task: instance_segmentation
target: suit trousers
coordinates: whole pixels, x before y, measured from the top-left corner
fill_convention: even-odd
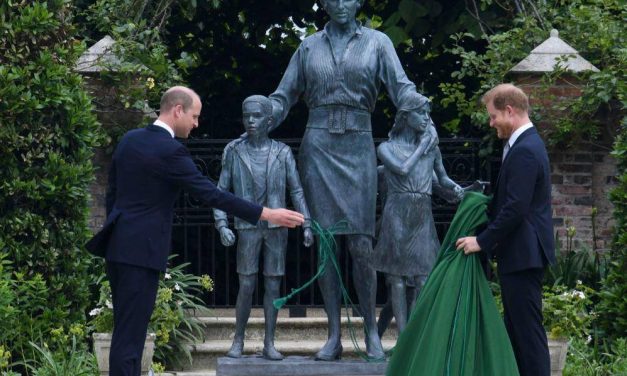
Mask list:
[[[504,321],[515,354],[520,376],[550,376],[550,359],[547,341],[546,332],[543,326],[542,309],[542,281],[544,274],[544,268],[534,268],[521,271],[499,275],[504,309]]]
[[[110,376],[141,376],[141,362],[149,321],[153,311],[159,282],[159,271],[147,268],[126,264],[107,261],[106,268],[112,291],[114,322],[114,327],[109,360]]]

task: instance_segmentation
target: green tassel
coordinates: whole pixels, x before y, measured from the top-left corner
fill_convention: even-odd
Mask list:
[[[286,296],[286,297],[279,298],[274,300],[273,303],[273,307],[274,305],[275,309],[280,310],[286,303],[289,297],[290,296]]]

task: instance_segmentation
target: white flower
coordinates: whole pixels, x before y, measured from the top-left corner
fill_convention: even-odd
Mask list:
[[[177,291],[181,291],[181,288],[177,282],[174,287],[175,290]]]
[[[103,308],[94,308],[96,309],[92,309],[89,313],[90,317],[91,315],[92,317],[97,315],[101,313],[102,309]]]
[[[589,344],[592,340],[592,339],[591,335],[588,335],[586,340],[586,344]]]
[[[573,296],[575,296],[579,298],[580,299],[585,299],[585,295],[582,291],[574,290],[573,292]]]
[[[108,300],[106,300],[105,303],[106,307],[110,309],[113,309],[113,307],[112,303]]]
[[[576,283],[578,285],[582,285],[582,281],[581,280],[577,280]]]
[[[165,273],[164,278],[164,279],[168,280],[172,278],[170,274],[169,273]]]

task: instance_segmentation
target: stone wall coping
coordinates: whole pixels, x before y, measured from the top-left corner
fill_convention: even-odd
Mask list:
[[[550,37],[531,51],[532,52],[509,71],[512,73],[528,73],[532,72],[537,73],[555,71],[557,66],[569,71],[576,73],[586,71],[592,71],[597,72],[600,70],[581,56],[575,49],[559,38],[559,32],[554,28],[550,33]]]
[[[115,42],[113,38],[107,35],[89,48],[80,56],[76,64],[75,72],[88,73],[116,70],[112,68],[121,63],[120,59],[114,54],[113,49]]]

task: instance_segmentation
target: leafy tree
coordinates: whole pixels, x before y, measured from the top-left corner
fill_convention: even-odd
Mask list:
[[[187,81],[200,93],[203,100],[203,111],[199,133],[211,138],[233,138],[241,134],[241,100],[254,93],[268,95],[276,88],[291,57],[303,37],[322,29],[327,21],[327,17],[319,2],[312,0],[285,1],[281,0],[254,1],[250,0],[232,0],[215,6],[215,2],[198,1],[195,14],[189,19],[189,13],[174,10],[168,24],[165,39],[172,56],[186,54],[198,63],[185,74]],[[396,43],[399,56],[409,77],[418,85],[420,91],[429,96],[438,96],[438,83],[450,79],[450,72],[458,67],[459,62],[446,53],[446,47],[451,45],[450,35],[457,32],[481,33],[475,17],[468,12],[463,2],[411,0],[394,1],[366,0],[357,18],[366,25],[384,32]],[[274,137],[302,137],[307,113],[302,100],[290,113],[285,125],[272,132]],[[395,111],[386,94],[382,92],[373,120],[375,137],[385,137],[392,124]],[[485,7],[478,11],[490,25],[493,20],[508,20],[499,17],[507,12],[497,7]],[[451,112],[436,106],[434,113],[436,123],[447,121],[453,116]],[[467,39],[463,42],[469,48],[483,49],[484,41]]]
[[[6,267],[2,284],[14,293],[7,298],[11,308],[7,311],[8,329],[0,331],[0,347],[5,344],[11,352],[14,361],[24,359],[31,348],[27,341],[47,341],[53,346],[53,329],[58,335],[71,332],[85,334],[80,327],[85,321],[85,310],[88,305],[91,257],[81,249],[90,233],[87,226],[89,192],[88,187],[93,178],[92,149],[102,140],[92,108],[91,100],[82,88],[82,79],[72,69],[84,45],[75,39],[71,2],[64,0],[26,2],[2,2],[0,10],[0,67],[0,162],[3,166],[0,172],[0,259],[11,260],[11,265]]]
[[[456,44],[448,51],[462,62],[461,67],[450,74],[454,81],[442,82],[440,87],[444,95],[441,102],[443,106],[450,107],[459,113],[459,117],[444,124],[453,132],[468,132],[461,125],[470,123],[478,127],[487,123],[486,115],[479,103],[480,96],[495,84],[512,80],[507,75],[510,69],[542,41],[548,37],[550,29],[557,28],[564,39],[602,71],[581,76],[586,83],[582,97],[565,104],[560,104],[559,115],[543,119],[547,122],[555,127],[549,131],[548,140],[551,144],[584,140],[594,140],[600,133],[600,124],[613,124],[615,129],[609,129],[610,134],[614,133],[618,121],[604,116],[608,112],[615,114],[624,110],[627,86],[625,82],[627,55],[624,47],[626,40],[623,23],[627,13],[621,2],[616,0],[580,0],[564,2],[558,0],[534,5],[533,12],[517,14],[512,28],[502,32],[482,36],[488,46],[484,53],[464,47],[463,41],[474,36],[460,32],[452,37]],[[544,77],[547,87],[566,72],[558,71]],[[520,4],[535,4],[529,0]]]
[[[167,0],[152,1],[144,0],[83,0],[76,3],[76,27],[80,29],[85,41],[93,44],[108,34],[115,41],[111,52],[117,58],[110,61],[100,61],[96,63],[103,68],[97,76],[101,83],[110,90],[106,103],[102,103],[96,110],[108,113],[121,113],[127,116],[110,116],[106,118],[105,129],[113,142],[108,150],[112,150],[116,142],[127,130],[145,125],[144,115],[152,114],[154,108],[158,108],[160,97],[167,88],[184,82],[180,73],[194,63],[190,56],[183,54],[177,59],[171,58],[162,37],[165,27],[173,9],[177,9],[183,14],[192,13],[195,8],[193,0],[174,2]]]

